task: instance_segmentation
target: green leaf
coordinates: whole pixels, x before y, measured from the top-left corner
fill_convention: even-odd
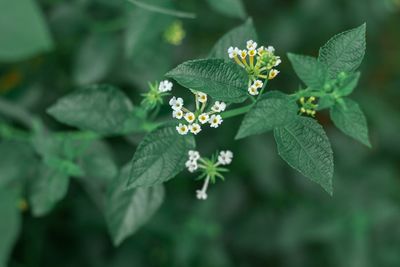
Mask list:
[[[118,45],[117,40],[118,42],[117,36],[109,34],[96,34],[90,36],[84,40],[77,54],[73,71],[73,78],[76,84],[81,85],[89,85],[87,84],[98,82],[106,76],[113,66],[117,57]]]
[[[333,163],[333,153],[328,139],[322,127],[313,119],[305,117],[298,117],[298,119],[283,127],[277,128],[274,130],[274,134],[277,145],[279,155],[293,168],[297,170],[305,176],[309,178],[313,181],[321,185],[329,194],[333,194],[332,181],[334,164]]]
[[[366,25],[365,23],[359,27],[350,30],[339,34],[330,39],[320,50],[319,55],[319,60],[324,63],[328,67],[329,77],[334,78],[341,72],[353,72],[358,68],[362,61],[365,53],[366,45],[365,35],[366,33]]]
[[[217,0],[219,1],[211,0],[207,0],[207,1],[211,8],[215,10],[215,11],[227,16],[237,18],[242,18],[242,19],[246,17],[246,12],[243,4],[241,0]]]
[[[21,220],[18,208],[17,207],[18,200],[15,194],[11,190],[0,189],[0,237],[0,267],[7,267],[8,259],[17,240],[20,229],[21,224]]]
[[[156,5],[149,4],[145,2],[136,0],[127,0],[131,3],[145,10],[147,10],[153,12],[171,16],[181,18],[185,18],[196,19],[196,14],[192,13],[181,11],[171,9]]]
[[[330,116],[336,127],[340,129],[344,133],[349,136],[359,141],[365,145],[371,147],[368,134],[368,128],[366,119],[364,113],[356,102],[347,98],[343,99],[343,104],[337,103],[330,111]]]
[[[257,34],[254,27],[253,22],[251,18],[248,18],[245,23],[233,29],[221,37],[216,43],[212,49],[209,56],[211,58],[218,58],[230,60],[227,51],[229,47],[243,47],[246,45],[246,41],[251,40],[257,41]]]
[[[310,56],[299,55],[288,53],[288,57],[291,62],[294,69],[299,78],[309,87],[322,90],[326,81],[327,77],[327,70],[325,65],[320,62],[315,58]]]
[[[26,178],[31,177],[34,172],[38,162],[35,156],[34,152],[32,148],[29,144],[25,143],[18,142],[12,141],[4,141],[0,143],[0,164],[0,188],[15,189],[22,189],[24,184],[25,184]],[[25,164],[21,167],[21,163]]]
[[[349,75],[342,81],[341,80],[340,86],[336,91],[337,95],[340,96],[347,96],[351,94],[354,90],[358,83],[360,76],[360,72],[356,72]]]
[[[129,177],[130,169],[130,165],[123,168],[120,175],[111,185],[109,192],[105,210],[107,225],[115,246],[119,245],[128,237],[133,234],[150,219],[160,206],[164,198],[164,189],[163,185],[157,185],[153,187],[142,187],[126,190],[126,181]]]
[[[41,165],[39,173],[31,180],[29,191],[29,200],[32,210],[33,215],[38,217],[46,215],[55,205],[58,202],[64,198],[68,190],[69,180],[68,175],[65,173],[47,166],[48,165]]]
[[[297,115],[298,107],[294,100],[293,102],[288,95],[277,91],[272,91],[262,96],[261,100],[258,100],[249,112],[245,115],[235,139],[240,139],[251,135],[264,133],[265,132],[270,131],[277,127],[280,127],[287,124],[296,119]]]
[[[161,127],[150,133],[149,133],[139,145],[134,155],[132,162],[132,169],[127,184],[128,189],[140,186],[150,186],[162,183],[172,178],[184,169],[188,151],[195,148],[195,141],[192,135],[183,136],[178,134],[174,126],[167,126]]]
[[[175,79],[178,83],[187,88],[200,91],[206,93],[216,100],[239,103],[247,99],[248,95],[247,90],[247,86],[248,78],[246,72],[241,67],[234,63],[225,61],[221,59],[201,59],[199,60],[187,61],[177,67],[166,74],[166,76]]]
[[[77,90],[63,97],[46,111],[60,122],[77,127],[83,130],[89,130],[103,134],[113,134],[120,133],[123,129],[125,124],[131,116],[134,107],[128,97],[120,90],[110,85],[95,85]]]
[[[0,0],[0,61],[6,62],[10,62],[22,60],[43,52],[51,50],[53,47],[53,43],[46,25],[36,1],[32,0]]]

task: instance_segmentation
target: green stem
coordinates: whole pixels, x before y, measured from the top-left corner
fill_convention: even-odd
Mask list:
[[[253,106],[255,104],[251,104],[238,108],[226,111],[221,114],[222,118],[225,119],[237,116],[243,114],[247,113]]]

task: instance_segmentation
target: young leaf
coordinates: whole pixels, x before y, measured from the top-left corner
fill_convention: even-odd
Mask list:
[[[290,53],[289,52],[288,57],[291,62],[294,69],[299,78],[309,87],[316,89],[321,89],[322,91],[324,85],[327,78],[327,70],[325,65],[320,62],[315,58],[310,56],[298,55]]]
[[[46,215],[54,206],[57,202],[64,198],[66,194],[68,189],[69,181],[68,175],[64,173],[49,167],[46,165],[42,165],[39,172],[31,181],[29,193],[29,197],[30,203],[32,207],[32,211],[33,215],[38,217]]]
[[[13,247],[18,237],[19,232],[21,224],[21,220],[17,204],[18,200],[14,193],[10,190],[0,189],[0,217],[1,215],[0,224],[0,267],[8,266],[7,263]]]
[[[279,155],[292,167],[304,175],[322,186],[329,194],[333,193],[332,183],[333,171],[333,153],[328,139],[322,127],[313,119],[305,117],[298,117],[298,119],[289,124],[274,130],[274,134],[277,145]]]
[[[277,91],[272,91],[262,96],[260,100],[256,102],[250,111],[245,115],[235,139],[240,139],[251,135],[263,133],[274,129],[274,128],[283,126],[289,123],[297,117],[298,108],[296,103],[291,100],[289,96]]]
[[[347,96],[351,94],[357,85],[360,77],[360,72],[355,72],[346,77],[341,83],[341,86],[336,90],[337,95],[342,96]]]
[[[231,30],[220,38],[216,43],[212,49],[209,56],[211,58],[218,58],[230,60],[227,51],[230,46],[237,47],[243,47],[248,40],[252,40],[257,41],[257,34],[254,27],[253,22],[251,18],[248,18],[245,23]]]
[[[216,100],[239,103],[244,101],[248,96],[247,89],[246,91],[248,78],[246,72],[241,67],[234,63],[225,61],[221,59],[202,59],[198,60],[188,61],[176,67],[165,75],[174,79],[184,87],[203,92],[209,95]]]
[[[89,130],[104,134],[114,134],[122,131],[125,123],[129,119],[133,110],[133,105],[127,96],[121,90],[109,85],[97,85],[93,86],[89,86],[73,92],[68,95],[61,98],[52,106],[46,111],[59,121],[66,124],[77,127],[84,130]]]
[[[37,1],[31,0],[18,1],[12,0],[1,0],[0,5],[0,61],[9,62],[22,60],[43,52],[51,50],[53,47],[53,43],[46,25],[38,6]]]
[[[162,183],[172,178],[184,169],[185,162],[187,159],[187,155],[188,151],[195,148],[195,141],[192,135],[183,136],[178,134],[174,126],[169,125],[167,126],[161,127],[147,135],[139,145],[134,155],[132,162],[132,169],[127,181],[127,187],[132,188],[142,186],[150,186]]]
[[[230,17],[241,18],[243,18],[242,19],[246,17],[246,13],[242,0],[220,0],[216,1],[214,0],[207,0],[208,4],[216,11],[222,14]]]
[[[366,119],[364,114],[357,103],[352,100],[348,98],[343,98],[343,104],[338,103],[334,105],[330,112],[330,116],[336,127],[340,129],[344,133],[349,136],[359,141],[370,148],[371,146],[368,135],[368,128]]]
[[[115,246],[120,245],[124,240],[135,232],[152,217],[162,203],[164,196],[164,189],[163,185],[157,185],[153,187],[142,187],[126,190],[125,187],[130,171],[130,165],[123,168],[119,176],[112,184],[110,188],[105,210],[107,225]]]
[[[365,53],[366,45],[365,35],[366,31],[366,23],[358,27],[345,32],[339,34],[330,39],[320,50],[319,55],[319,60],[325,64],[328,68],[329,78],[335,78],[341,72],[352,72],[356,70],[361,63]]]

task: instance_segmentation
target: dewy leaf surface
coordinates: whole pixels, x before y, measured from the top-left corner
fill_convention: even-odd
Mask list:
[[[60,99],[52,106],[48,109],[48,113],[61,122],[78,128],[84,130],[89,130],[104,134],[113,134],[123,131],[124,124],[131,116],[133,109],[133,105],[127,96],[121,91],[115,87],[108,85],[97,85],[93,86],[89,86],[75,91],[70,94],[65,96]]]
[[[244,101],[248,97],[247,90],[247,84],[248,78],[246,72],[241,67],[234,63],[225,61],[221,59],[202,59],[198,60],[188,61],[176,67],[165,75],[174,79],[184,87],[203,92],[209,95],[216,100],[239,103]]]
[[[330,115],[332,120],[337,128],[339,128],[342,132],[369,147],[371,147],[368,134],[368,128],[366,119],[364,113],[356,102],[348,98],[343,98],[343,104],[336,103],[330,111]]]
[[[168,125],[157,129],[147,135],[139,145],[134,155],[132,162],[132,166],[130,175],[127,181],[127,187],[132,188],[142,186],[150,186],[162,183],[172,178],[184,169],[188,151],[195,148],[195,141],[192,135],[183,136],[178,134],[175,128],[175,125]]]
[[[223,59],[230,60],[227,51],[230,46],[242,48],[240,47],[244,48],[247,40],[252,40],[257,41],[257,34],[254,27],[253,22],[250,17],[246,22],[239,26],[233,29],[221,37],[216,43],[212,49],[209,56],[211,58],[219,58]]]
[[[288,95],[277,91],[273,91],[264,95],[252,108],[245,116],[242,122],[236,137],[237,140],[251,135],[260,134],[272,130],[277,127],[279,127],[289,123],[297,117],[298,108],[296,103],[290,99]]]
[[[13,247],[18,237],[19,232],[21,224],[20,212],[17,207],[18,200],[15,194],[11,190],[0,189],[0,213],[1,217],[0,222],[0,267],[4,267],[8,266],[8,259],[11,253]]]
[[[327,78],[327,70],[325,65],[320,62],[315,58],[310,56],[300,55],[289,53],[288,57],[291,62],[294,69],[299,78],[309,87],[322,90],[324,85]]]
[[[323,129],[314,119],[303,117],[299,117],[298,119],[283,127],[277,128],[274,130],[274,134],[277,145],[279,155],[292,167],[304,175],[322,186],[329,194],[333,193],[332,183],[333,171],[334,167],[333,160],[333,153],[328,138]]]
[[[112,184],[110,188],[106,206],[106,217],[108,228],[113,240],[114,245],[118,246],[128,237],[138,230],[137,229],[147,222],[156,211],[162,203],[165,194],[163,185],[157,185],[153,187],[142,187],[125,190],[126,180],[129,176],[130,170],[130,165],[123,168],[119,176]]]
[[[366,45],[365,35],[366,33],[366,24],[364,24],[359,27],[350,30],[339,34],[330,39],[320,50],[319,55],[319,60],[323,63],[328,67],[329,77],[334,79],[341,72],[350,72],[354,71],[358,68],[361,63],[365,53]]]

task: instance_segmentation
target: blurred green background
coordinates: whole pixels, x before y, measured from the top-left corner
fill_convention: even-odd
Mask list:
[[[42,0],[38,1],[16,0],[0,0],[0,119],[17,127],[25,127],[16,119],[23,109],[42,119],[49,128],[55,131],[70,130],[47,115],[44,111],[60,97],[83,85],[95,83],[109,83],[121,87],[137,104],[140,100],[140,94],[146,91],[148,81],[162,80],[164,73],[185,60],[206,57],[213,45],[224,33],[242,23],[247,16],[252,17],[259,35],[259,44],[274,46],[282,58],[281,73],[269,86],[270,90],[294,91],[300,84],[286,57],[287,52],[316,55],[319,47],[335,34],[367,22],[367,52],[361,68],[361,82],[353,97],[360,102],[367,116],[373,148],[369,149],[345,136],[332,126],[327,113],[317,114],[331,141],[335,160],[334,194],[332,198],[318,186],[291,169],[279,158],[271,133],[252,137],[236,142],[232,141],[241,118],[226,121],[215,133],[208,132],[197,138],[199,150],[206,155],[218,149],[231,149],[235,157],[226,181],[218,183],[209,190],[209,200],[202,202],[195,199],[195,191],[202,184],[186,171],[166,184],[166,200],[152,220],[118,248],[112,246],[101,210],[95,205],[85,184],[73,178],[66,196],[47,217],[33,218],[28,211],[24,212],[22,230],[8,266],[48,266],[123,267],[127,266],[222,267],[228,266],[321,267],[395,267],[400,265],[400,0],[248,0],[243,2],[245,12],[235,13],[230,0],[157,0],[145,2],[197,14],[195,19],[183,19],[147,11],[122,0]],[[141,135],[135,135],[128,139],[115,137],[105,139],[118,167],[131,159]],[[184,90],[176,85],[173,94],[184,95]],[[22,36],[28,36],[13,43],[10,37]],[[2,161],[11,155],[0,150]],[[20,159],[17,167],[24,169],[24,160]],[[183,30],[185,38],[179,43]]]

